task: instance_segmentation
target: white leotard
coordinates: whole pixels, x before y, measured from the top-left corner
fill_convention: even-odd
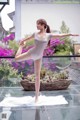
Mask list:
[[[34,36],[35,46],[29,50],[29,54],[30,53],[33,60],[36,60],[42,58],[44,50],[45,49],[47,45],[49,40],[50,40],[51,34],[52,33],[46,33],[42,38],[36,33],[34,33]]]

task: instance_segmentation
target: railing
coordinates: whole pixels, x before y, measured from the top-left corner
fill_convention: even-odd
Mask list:
[[[61,70],[68,69],[69,67],[69,72],[71,73],[69,73],[72,78],[75,84],[76,82],[77,84],[80,83],[80,74],[79,76],[80,72],[80,61],[79,61],[74,58],[80,58],[80,55],[56,55],[52,56],[43,56],[43,61],[44,59],[43,63],[43,67],[46,62],[46,58],[49,58],[49,61],[48,62],[50,66],[52,63],[56,64],[56,69],[60,71]],[[5,86],[5,85],[9,87],[12,86],[12,87],[19,86],[20,86],[20,80],[22,79],[18,79],[13,77],[14,78],[9,78],[9,81],[8,79],[7,81],[6,75],[3,75],[4,76],[5,76],[3,79],[2,77],[2,74],[6,74],[6,71],[2,72],[4,71],[0,71],[1,72],[0,77],[0,88],[1,86]],[[8,58],[12,59],[11,63],[14,62],[14,63],[18,63],[19,65],[19,74],[22,70],[22,72],[27,72],[26,67],[27,69],[28,68],[29,72],[31,70],[33,70],[33,63],[29,68],[29,64],[28,67],[27,66],[27,64],[26,64],[24,69],[23,67],[20,71],[20,67],[22,66],[21,62],[19,63],[14,60],[12,60],[16,57],[14,56],[4,56],[6,57],[0,56],[0,59],[8,59]],[[5,68],[7,64],[8,63],[5,63]],[[68,59],[68,63],[66,58],[70,58]],[[56,58],[56,59],[57,60],[53,59],[51,58]],[[62,59],[60,60],[60,57]],[[65,60],[65,58],[66,59],[66,63]],[[57,58],[58,58],[59,58],[58,60]],[[2,69],[1,67],[0,69]],[[52,67],[51,69],[53,69]],[[71,59],[72,58],[74,59]]]
[[[55,55],[53,56],[43,56],[43,58],[47,58],[58,57],[80,57],[80,55]],[[3,56],[5,57],[1,56],[0,57],[1,58],[14,58],[16,56]]]

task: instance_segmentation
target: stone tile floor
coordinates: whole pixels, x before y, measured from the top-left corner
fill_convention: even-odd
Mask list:
[[[80,85],[76,84],[77,85],[71,84],[67,90],[50,91],[41,91],[42,96],[43,95],[47,95],[47,96],[51,95],[55,96],[56,95],[63,95],[68,102],[68,104],[62,105],[45,106],[31,107],[10,107],[4,108],[6,107],[0,107],[0,120],[80,120]],[[29,96],[34,96],[34,91],[23,91],[23,88],[21,87],[0,87],[0,103],[3,100],[6,95],[7,94],[11,94],[9,95],[17,97],[20,96],[26,96],[31,95]]]

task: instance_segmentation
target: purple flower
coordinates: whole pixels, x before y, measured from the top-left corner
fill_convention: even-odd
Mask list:
[[[2,42],[6,43],[7,41],[7,44],[10,40],[14,40],[15,36],[16,35],[12,33],[12,34],[9,35],[4,38],[3,38]]]
[[[33,64],[32,60],[27,60],[27,62],[30,66],[31,65]]]
[[[19,63],[17,62],[12,62],[12,66],[16,69],[20,68],[19,67]]]
[[[7,37],[3,38],[2,42],[8,42],[9,38],[10,37]]]
[[[25,62],[21,62],[21,68],[25,68]]]
[[[9,40],[14,40],[15,36],[14,34],[10,34],[9,36]]]
[[[65,44],[63,43],[65,42],[59,39],[51,39],[50,44],[51,47],[55,47],[61,44]]]
[[[7,49],[0,47],[0,56],[12,56],[14,53],[15,52],[11,49]]]
[[[55,50],[56,49],[48,48],[46,49],[45,49],[43,54],[44,56],[48,55],[49,56],[54,54]]]

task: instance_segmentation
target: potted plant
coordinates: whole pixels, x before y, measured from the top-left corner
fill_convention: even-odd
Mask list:
[[[58,90],[67,89],[71,82],[72,81],[68,79],[69,75],[68,71],[61,72],[63,71],[59,72],[53,72],[49,70],[45,69],[42,69],[40,75],[41,76],[40,79],[40,89],[41,91],[46,90]],[[22,78],[21,82],[20,82],[24,89],[25,90],[30,90],[28,91],[32,90],[30,91],[35,90],[35,74],[30,74],[32,75],[28,75]]]

